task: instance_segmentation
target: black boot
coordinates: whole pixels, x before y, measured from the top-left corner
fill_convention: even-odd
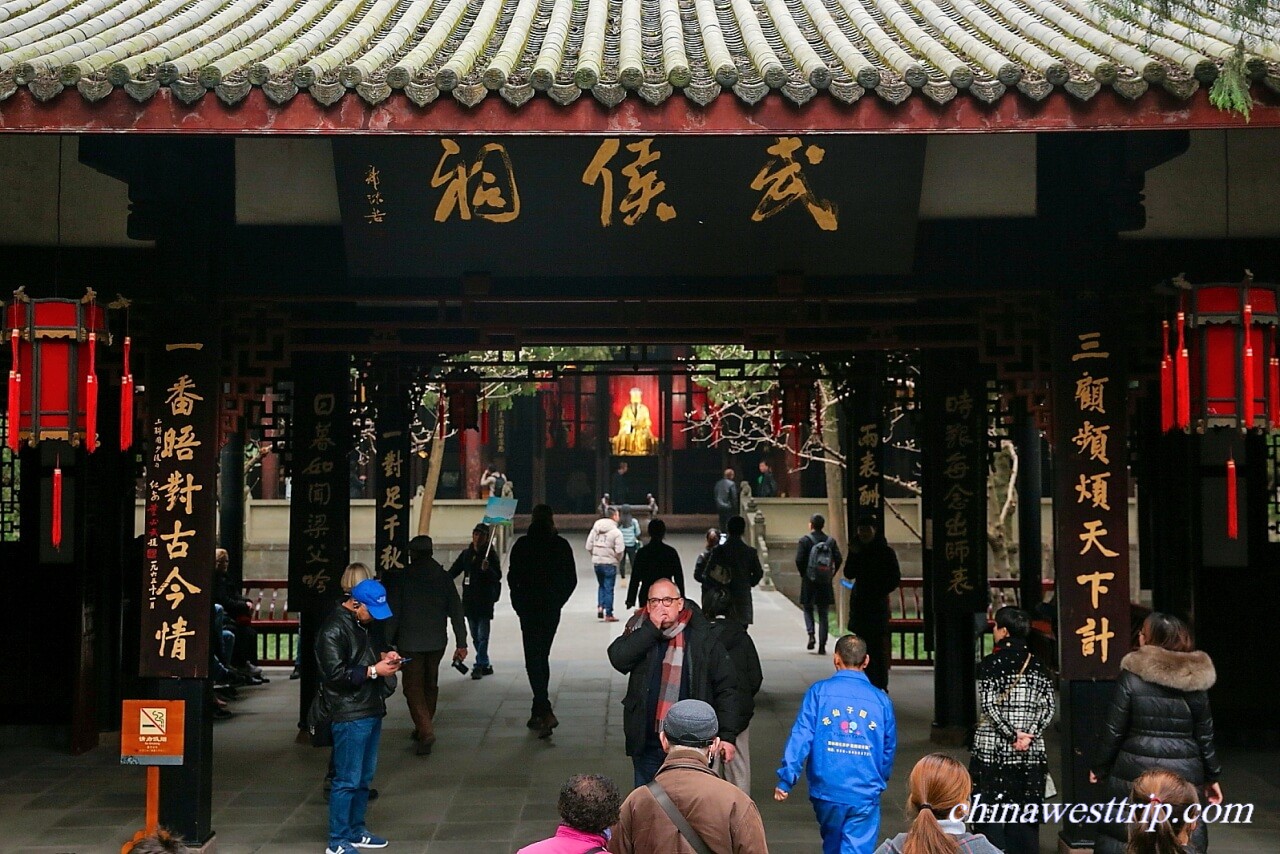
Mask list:
[[[812,651],[815,647],[815,636],[813,632],[808,633],[808,640],[806,648],[807,650]]]

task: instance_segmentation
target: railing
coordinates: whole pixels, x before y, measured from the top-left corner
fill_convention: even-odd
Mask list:
[[[924,583],[922,578],[904,578],[896,591],[890,595],[891,616],[890,620],[891,666],[928,666],[933,664],[933,654],[926,649],[923,594]],[[991,579],[989,583],[990,591],[987,618],[989,632],[995,610],[1006,605],[1020,605],[1020,582],[1016,579]],[[1042,589],[1046,596],[1054,590],[1053,580],[1043,580]]]
[[[260,665],[279,666],[293,666],[297,652],[297,637],[299,622],[296,615],[287,611],[287,594],[288,582],[284,580],[244,580],[242,591],[251,604],[251,624],[257,633],[258,657]]]

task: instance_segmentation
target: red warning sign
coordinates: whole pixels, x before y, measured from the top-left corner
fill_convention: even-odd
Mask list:
[[[134,765],[183,765],[185,716],[185,700],[123,700],[121,735],[121,764]]]

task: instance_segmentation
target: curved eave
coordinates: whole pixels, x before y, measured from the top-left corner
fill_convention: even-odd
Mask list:
[[[1280,96],[1265,94],[1255,105],[1250,122],[1212,106],[1204,90],[1186,99],[1155,92],[1135,101],[1104,91],[1085,103],[1061,91],[1036,102],[1009,97],[987,105],[971,99],[955,99],[943,105],[916,98],[897,105],[870,98],[848,106],[823,98],[802,106],[774,97],[748,107],[733,99],[718,99],[702,107],[682,97],[652,105],[631,98],[609,109],[591,98],[564,105],[538,98],[518,108],[496,98],[468,107],[452,99],[442,99],[423,108],[402,99],[390,99],[374,106],[353,97],[327,107],[309,98],[296,98],[279,105],[255,89],[233,108],[211,98],[187,105],[164,89],[142,103],[119,90],[94,103],[76,97],[45,103],[22,91],[0,103],[0,132],[110,133],[117,132],[270,135],[416,134],[421,135],[572,134],[578,135],[867,133],[872,132],[969,133],[1148,129],[1200,129],[1246,127],[1280,127]]]

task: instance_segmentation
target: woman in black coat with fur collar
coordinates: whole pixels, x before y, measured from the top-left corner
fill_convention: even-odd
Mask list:
[[[1139,635],[1139,648],[1124,657],[1091,771],[1091,781],[1105,780],[1106,790],[1101,800],[1127,800],[1134,780],[1147,770],[1161,769],[1173,772],[1202,790],[1209,803],[1221,803],[1222,795],[1218,781],[1221,771],[1214,744],[1212,719],[1207,692],[1217,678],[1209,655],[1195,649],[1190,630],[1180,619],[1166,614],[1152,613],[1144,622]],[[1120,854],[1125,850],[1127,831],[1123,824],[1100,825],[1095,854]],[[1202,821],[1193,833],[1189,850],[1204,853],[1207,849],[1207,828]]]

